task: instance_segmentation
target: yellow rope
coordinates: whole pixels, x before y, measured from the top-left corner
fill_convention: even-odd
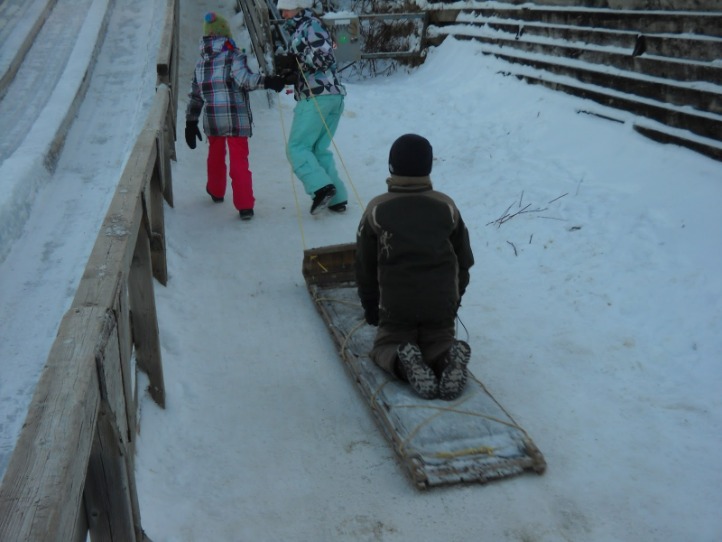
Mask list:
[[[442,459],[452,459],[472,455],[479,455],[483,454],[486,455],[493,456],[495,451],[493,447],[481,446],[480,447],[470,448],[465,449],[453,452],[437,452],[431,456]]]
[[[289,160],[290,180],[294,196],[297,218],[300,232],[303,252],[305,252],[306,248],[305,235],[304,233],[302,217],[300,207],[299,200],[296,188],[296,184],[294,181],[294,174],[292,165]],[[287,145],[287,141],[285,125],[280,97],[277,97],[277,101],[284,144],[284,150]]]

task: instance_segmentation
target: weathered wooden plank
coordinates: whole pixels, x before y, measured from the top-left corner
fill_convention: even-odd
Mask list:
[[[355,282],[355,243],[332,245],[312,249],[305,252],[302,267],[302,273],[307,283],[311,285],[339,285],[343,283]]]
[[[117,430],[115,416],[104,402],[98,417],[97,429],[94,436],[91,455],[89,459],[85,489],[85,507],[91,539],[95,541],[122,542],[137,542],[137,534],[140,530],[140,522],[135,522],[130,487],[130,478],[135,474],[129,473],[124,459],[125,453],[120,442],[120,436]]]
[[[174,54],[174,41],[176,39],[176,19],[177,15],[175,10],[176,0],[166,0],[165,16],[162,28],[160,46],[158,50],[156,63],[158,76],[161,83],[170,84],[169,78],[171,74]]]
[[[138,237],[128,280],[128,287],[131,316],[132,335],[136,350],[136,358],[139,366],[148,376],[150,381],[149,392],[156,403],[163,408],[165,407],[165,393],[157,317],[151,267],[150,243],[145,228],[141,228]]]
[[[120,369],[122,373],[123,391],[127,409],[126,414],[128,434],[123,436],[128,442],[131,455],[135,454],[135,439],[137,432],[137,411],[138,403],[135,388],[135,369],[132,357],[133,349],[129,301],[127,289],[127,284],[123,283],[119,287],[117,302],[114,309],[118,330],[117,334],[119,347]]]
[[[117,288],[118,301],[114,310],[108,313],[113,319],[113,328],[102,346],[97,349],[96,362],[101,401],[91,452],[88,463],[84,497],[84,515],[87,521],[85,533],[90,530],[93,540],[133,541],[141,532],[139,507],[134,479],[134,451],[132,439],[135,425],[135,403],[130,386],[130,343],[127,333],[129,314],[125,288],[121,285]]]
[[[175,111],[171,110],[175,106],[175,93],[171,94],[172,105],[168,109],[166,120],[163,126],[163,138],[159,143],[159,147],[158,151],[161,158],[161,164],[162,170],[161,175],[162,189],[163,197],[170,207],[174,207],[173,186],[173,181],[171,165],[171,161],[176,159],[176,151],[175,142],[176,138],[175,119]]]
[[[114,329],[113,319],[105,309],[96,307],[76,307],[65,315],[34,394],[26,419],[0,488],[0,540],[26,541],[73,540],[77,525],[82,523],[79,518],[87,465],[100,403],[100,394],[96,358],[103,350]]]
[[[157,79],[158,85],[157,90],[166,89],[170,95],[170,107],[167,108],[168,118],[164,126],[164,131],[168,131],[170,147],[169,159],[176,159],[175,147],[174,143],[176,139],[176,127],[175,122],[177,115],[179,89],[178,84],[179,40],[179,0],[167,0],[165,16],[160,46],[157,58]],[[172,196],[172,189],[169,185],[164,193],[169,204],[173,207]]]
[[[147,186],[144,195],[146,199],[146,207],[148,214],[148,222],[150,230],[150,247],[152,259],[152,275],[165,287],[168,278],[166,252],[164,211],[163,188],[165,174],[170,171],[170,163],[166,164],[164,149],[166,137],[162,133],[156,141],[158,149],[156,166],[150,181]]]

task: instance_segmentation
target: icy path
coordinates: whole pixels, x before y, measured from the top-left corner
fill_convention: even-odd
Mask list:
[[[61,319],[71,302],[128,154],[145,120],[145,114],[153,98],[156,79],[155,60],[159,44],[165,3],[139,0],[115,0],[112,5],[105,39],[84,100],[69,132],[55,171],[36,195],[23,233],[0,266],[0,424],[0,477],[4,472],[26,413],[37,379],[44,364]],[[46,51],[45,64],[73,63],[73,58],[66,58],[66,48],[76,45],[71,42]],[[42,131],[45,119],[40,116],[33,127]],[[3,138],[2,149],[12,144]]]

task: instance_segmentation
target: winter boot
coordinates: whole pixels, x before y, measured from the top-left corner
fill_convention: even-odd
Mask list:
[[[397,355],[404,373],[412,389],[421,397],[425,399],[433,399],[438,396],[439,388],[439,383],[432,369],[423,362],[421,351],[417,345],[410,343],[404,343],[397,348]]]
[[[328,206],[328,209],[333,212],[338,213],[342,213],[346,211],[347,205],[347,200],[342,202],[331,205]]]
[[[224,197],[220,197],[214,196],[206,187],[206,191],[211,198],[214,203],[220,203],[224,201]]]
[[[314,192],[314,196],[310,212],[313,216],[321,209],[327,206],[328,203],[331,199],[336,193],[336,187],[332,184],[328,184]]]
[[[252,219],[254,215],[254,210],[252,209],[240,209],[239,213],[241,220],[247,221]]]
[[[450,401],[459,397],[462,393],[466,384],[468,373],[467,367],[470,359],[471,350],[469,344],[463,341],[454,341],[447,354],[446,359],[446,365],[442,372],[439,383],[439,397],[444,400]]]

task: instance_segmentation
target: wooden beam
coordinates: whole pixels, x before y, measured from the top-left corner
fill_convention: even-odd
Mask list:
[[[82,493],[100,402],[100,392],[95,358],[104,348],[115,327],[114,320],[105,309],[96,307],[77,307],[68,312],[61,322],[58,334],[38,383],[23,427],[0,488],[0,540],[18,541],[73,540],[75,530],[80,522]]]
[[[153,286],[150,244],[146,228],[141,228],[138,237],[128,280],[128,286],[131,315],[131,324],[133,340],[136,350],[136,357],[139,367],[148,375],[150,380],[149,391],[155,402],[164,409],[165,405],[165,392],[161,359],[161,355],[155,299]]]
[[[135,473],[129,473],[124,458],[124,453],[113,415],[105,402],[98,416],[97,430],[93,440],[92,453],[89,460],[85,490],[85,507],[91,539],[95,541],[124,542],[136,542],[137,540],[129,478]]]

